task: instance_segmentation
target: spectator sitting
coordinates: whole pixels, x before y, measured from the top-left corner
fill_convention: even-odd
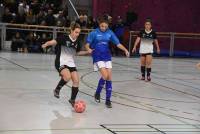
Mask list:
[[[13,37],[11,46],[11,50],[13,51],[24,52],[24,45],[25,41],[24,40],[21,36],[19,32],[16,32],[16,35]]]
[[[48,12],[48,13],[45,20],[46,20],[48,26],[54,26],[55,24],[55,19],[53,15],[53,10],[49,9]]]
[[[37,52],[38,48],[36,41],[36,34],[32,32],[30,32],[28,36],[26,38],[26,44],[28,48],[28,52]]]
[[[26,11],[24,3],[20,2],[18,5],[18,10],[17,14],[24,15],[25,13],[25,9]]]
[[[8,7],[5,8],[5,13],[4,13],[2,18],[2,22],[8,23],[12,23],[13,19],[12,13],[10,11]]]
[[[44,26],[48,25],[47,24],[45,20],[44,20],[38,25]]]
[[[82,15],[80,15],[79,19],[75,22],[77,22],[77,24],[78,22],[81,27],[82,28],[86,28],[86,21],[84,20],[84,16]]]
[[[62,27],[65,26],[66,22],[66,20],[63,14],[63,11],[59,11],[59,12],[58,16],[56,20],[57,22],[56,21],[57,25],[58,26]]]
[[[40,4],[38,1],[39,0],[33,0],[33,1],[30,5],[32,6],[30,6],[33,11],[32,11],[34,15],[38,14],[40,10],[41,5]]]
[[[65,25],[66,27],[70,27],[71,22],[68,16],[66,17],[66,21]]]
[[[2,21],[2,17],[4,13],[4,7],[3,3],[0,3],[0,23]]]
[[[99,27],[98,21],[94,18],[93,19],[94,24],[93,29],[95,29]]]
[[[36,18],[32,11],[32,10],[31,8],[27,14],[26,19],[26,24],[32,25],[36,23]]]
[[[23,13],[18,13],[16,17],[16,23],[19,24],[24,24],[26,19],[25,16],[25,14]]]
[[[45,13],[42,8],[41,8],[40,12],[36,15],[36,23],[40,25],[44,20],[46,23],[45,19]],[[43,22],[43,24],[44,24],[44,23]],[[45,23],[45,25],[46,25],[46,24]]]
[[[41,46],[43,44],[49,40],[47,37],[46,33],[42,33],[42,36],[38,38],[37,42],[38,48],[38,52],[44,52]],[[47,52],[50,47],[49,47],[45,49],[46,54]]]
[[[121,43],[123,42],[123,37],[125,29],[125,26],[124,26],[122,18],[119,16],[118,15],[117,22],[113,27],[113,30],[116,35]],[[115,49],[114,47],[116,56],[120,55],[119,54],[119,50],[116,46]]]
[[[95,24],[94,20],[92,16],[89,16],[88,18],[87,25],[88,30],[89,29],[93,29],[95,25]]]

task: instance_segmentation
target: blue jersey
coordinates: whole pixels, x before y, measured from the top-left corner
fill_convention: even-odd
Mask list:
[[[87,42],[90,46],[91,49],[94,49],[93,53],[92,51],[93,62],[104,61],[111,61],[111,53],[109,48],[109,44],[110,40],[113,44],[117,45],[121,44],[120,43],[118,39],[114,33],[109,29],[104,32],[103,32],[98,28],[97,28],[88,35]]]

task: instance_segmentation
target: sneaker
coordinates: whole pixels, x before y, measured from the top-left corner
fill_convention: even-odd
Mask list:
[[[58,98],[59,100],[60,96],[59,97],[60,90],[59,92],[56,88],[53,92],[54,92],[54,97]]]
[[[145,80],[145,77],[143,75],[140,80]]]
[[[151,77],[149,76],[147,76],[147,81],[151,81]]]
[[[106,107],[108,108],[112,108],[112,105],[110,100],[107,100],[105,103]]]
[[[100,103],[100,95],[101,94],[95,93],[94,97],[96,102]]]
[[[74,107],[75,101],[76,100],[71,100],[70,98],[69,103],[70,103],[72,107]]]

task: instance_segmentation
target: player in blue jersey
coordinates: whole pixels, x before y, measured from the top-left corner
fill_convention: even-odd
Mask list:
[[[127,57],[129,56],[129,52],[128,51],[119,41],[115,34],[108,28],[109,24],[108,25],[108,20],[104,18],[100,18],[99,21],[99,28],[98,28],[94,30],[90,33],[89,34],[87,38],[86,48],[89,53],[91,53],[93,59],[94,67],[100,71],[101,75],[101,77],[98,83],[98,85],[94,96],[96,102],[100,103],[100,95],[101,91],[105,84],[106,90],[106,101],[105,103],[108,108],[112,108],[111,100],[110,100],[112,92],[112,70],[111,53],[109,47],[109,43],[110,41],[114,44],[120,49],[123,50]]]

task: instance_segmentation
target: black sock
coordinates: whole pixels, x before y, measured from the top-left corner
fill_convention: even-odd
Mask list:
[[[143,77],[145,77],[145,66],[141,66],[141,72]]]
[[[151,68],[147,68],[147,76],[150,76],[151,70]]]
[[[71,93],[71,100],[75,100],[78,93],[79,89],[78,87],[72,87],[71,90],[72,90]]]
[[[63,86],[67,83],[64,79],[61,78],[61,79],[58,84],[56,88],[56,91],[60,91]]]

